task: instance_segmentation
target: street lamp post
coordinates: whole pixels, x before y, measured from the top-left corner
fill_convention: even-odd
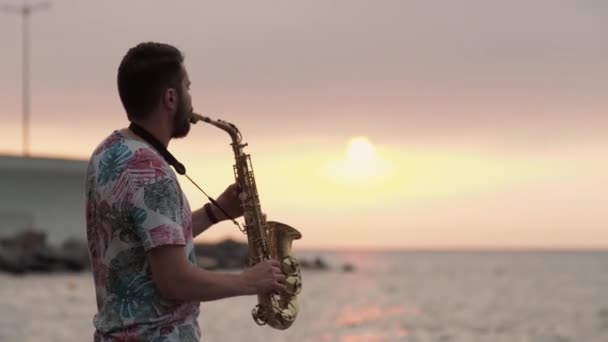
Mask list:
[[[30,81],[30,55],[29,19],[31,14],[37,11],[47,9],[50,7],[50,3],[44,1],[44,3],[16,5],[4,5],[0,6],[0,11],[19,14],[22,18],[22,145],[24,156],[29,156],[29,126],[30,104],[30,91],[29,87]]]

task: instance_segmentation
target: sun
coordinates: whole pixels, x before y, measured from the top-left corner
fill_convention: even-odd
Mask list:
[[[381,184],[386,180],[388,170],[387,164],[378,154],[376,148],[367,136],[356,136],[348,140],[344,156],[340,159],[333,162],[328,165],[328,175],[337,183],[350,186],[367,186]]]
[[[362,136],[360,137],[355,137],[351,139],[348,145],[346,154],[348,161],[354,164],[364,164],[369,162],[373,162],[376,158],[375,147],[372,145],[367,137]]]

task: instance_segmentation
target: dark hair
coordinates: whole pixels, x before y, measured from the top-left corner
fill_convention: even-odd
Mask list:
[[[117,81],[120,98],[129,120],[146,118],[149,114],[158,104],[164,91],[169,87],[173,87],[180,91],[180,84],[184,76],[182,65],[185,56],[175,47],[167,44],[153,42],[144,42],[130,49],[123,58],[118,69]]]

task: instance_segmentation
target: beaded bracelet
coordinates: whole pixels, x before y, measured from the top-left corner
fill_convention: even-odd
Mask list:
[[[211,203],[206,203],[203,208],[204,208],[205,212],[209,219],[212,224],[219,222],[219,221],[215,215],[214,214],[211,208]]]

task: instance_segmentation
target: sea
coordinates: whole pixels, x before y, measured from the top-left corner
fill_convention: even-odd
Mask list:
[[[307,251],[295,255],[302,259],[319,257],[330,266],[327,270],[303,269],[303,289],[298,299],[301,307],[297,320],[288,330],[282,331],[254,324],[250,312],[257,302],[256,297],[247,296],[202,303],[200,321],[204,341],[244,341],[251,342],[292,341],[331,341],[344,342],[369,341],[453,342],[608,342],[608,252],[562,251]],[[30,274],[23,276],[0,274],[0,341],[59,341],[63,342],[92,341],[92,321],[95,310],[95,299],[91,273],[74,274]],[[343,269],[346,264],[354,266],[351,272]]]

